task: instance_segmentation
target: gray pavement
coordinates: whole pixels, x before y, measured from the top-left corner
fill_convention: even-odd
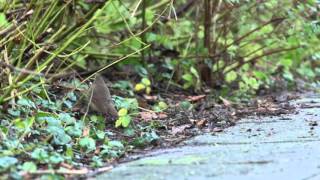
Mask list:
[[[185,142],[185,145],[181,147],[156,151],[149,154],[144,158],[117,166],[110,172],[98,176],[94,179],[131,180],[164,180],[207,179],[232,180],[320,180],[320,107],[314,107],[312,108],[300,108],[296,114],[284,115],[280,117],[251,117],[243,119],[235,126],[227,129],[222,133],[213,135],[209,134],[202,135]],[[314,106],[320,106],[320,98],[315,96],[310,96],[293,102],[297,106],[302,103]]]

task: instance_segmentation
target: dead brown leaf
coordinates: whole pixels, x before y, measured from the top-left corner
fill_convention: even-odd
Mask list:
[[[146,100],[150,100],[154,101],[157,100],[157,96],[152,96],[144,94],[143,96]]]
[[[197,120],[196,125],[197,127],[201,128],[206,126],[207,120],[206,119],[202,119],[198,121]]]
[[[158,113],[158,118],[161,119],[165,119],[169,116],[165,113],[163,112],[159,112],[161,113]]]
[[[90,127],[86,126],[87,127],[84,127],[82,134],[82,136],[86,137],[89,136],[90,132]]]
[[[206,95],[198,95],[196,96],[189,96],[188,95],[187,100],[191,102],[195,102],[200,100],[206,97]]]
[[[232,102],[220,96],[219,95],[219,99],[223,102],[224,106],[229,107],[233,106],[232,105]]]
[[[152,119],[156,119],[158,117],[156,113],[154,112],[140,112],[139,114],[142,120],[147,121],[151,121]]]

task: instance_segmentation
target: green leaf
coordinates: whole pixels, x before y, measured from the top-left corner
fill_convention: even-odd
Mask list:
[[[54,141],[53,139],[54,144],[61,145],[65,145],[72,141],[72,138],[67,134],[63,131],[62,131],[59,133],[54,134]]]
[[[58,119],[63,122],[67,125],[68,125],[72,124],[76,122],[76,119],[69,114],[67,113],[61,113],[58,115]]]
[[[151,85],[151,81],[147,78],[142,78],[141,82],[146,86],[150,86]]]
[[[190,67],[190,72],[198,79],[199,79],[199,75],[197,71],[194,67]]]
[[[5,170],[10,167],[18,163],[18,160],[17,159],[13,157],[6,156],[4,157],[0,157],[0,172]]]
[[[254,71],[254,73],[255,77],[261,80],[267,80],[268,78],[267,74],[265,72],[259,71]]]
[[[292,73],[289,71],[285,71],[283,74],[283,78],[289,81],[294,81],[294,77]]]
[[[65,161],[64,160],[64,159],[60,154],[56,153],[52,153],[54,154],[49,157],[49,162],[53,164],[58,164]]]
[[[18,117],[22,116],[21,115],[21,111],[16,109],[17,110],[12,109],[8,109],[8,113],[13,116]]]
[[[22,170],[23,170],[27,172],[35,172],[37,169],[37,165],[33,162],[24,162],[22,166]]]
[[[4,28],[10,25],[9,24],[9,23],[6,18],[4,13],[0,13],[0,29]]]
[[[125,115],[127,116],[120,117],[122,126],[123,127],[125,128],[128,127],[131,121],[131,117],[129,115]]]
[[[48,112],[38,111],[36,115],[35,115],[37,123],[41,123],[40,124],[47,122],[45,121],[56,121],[58,117],[59,116],[57,116],[54,114]],[[60,122],[59,120],[58,122]]]
[[[74,122],[76,123],[72,126],[67,126],[65,129],[66,132],[70,135],[74,137],[80,137],[82,135],[82,131],[84,127],[84,125],[82,121],[78,121],[80,122]]]
[[[63,103],[66,107],[71,109],[73,106],[73,102],[69,101],[70,100],[66,100],[64,101],[63,102]]]
[[[159,106],[161,110],[167,109],[168,107],[168,106],[165,102],[161,101],[158,103],[158,107]]]
[[[109,141],[108,144],[109,147],[115,147],[123,149],[124,147],[124,146],[121,141],[117,141],[116,140],[112,141]]]
[[[188,101],[183,101],[179,103],[179,105],[182,109],[186,110],[190,110],[188,109],[192,108],[192,104]]]
[[[67,146],[65,153],[66,156],[70,158],[73,158],[74,156],[73,150],[71,146]]]
[[[83,137],[85,138],[81,138],[79,142],[79,144],[82,148],[86,149],[86,151],[87,153],[95,150],[96,148],[95,140],[93,138],[87,137]]]
[[[121,97],[117,98],[115,102],[116,106],[116,107],[120,108],[124,108],[128,110],[137,110],[139,106],[138,103],[137,99],[133,98],[119,98]]]
[[[31,156],[32,158],[37,160],[46,162],[48,160],[49,156],[48,152],[45,150],[41,148],[38,148],[34,150],[31,154]]]
[[[25,123],[19,118],[17,119],[15,119],[14,122],[14,126],[20,131],[24,131],[25,129]]]
[[[234,71],[229,71],[231,72],[227,73],[225,78],[226,80],[226,82],[230,83],[237,79],[237,73]]]
[[[137,83],[135,86],[134,90],[139,92],[140,91],[146,88],[144,84],[140,83]]]
[[[126,116],[128,114],[128,110],[124,108],[121,108],[118,112],[118,116],[123,117],[121,116]]]
[[[183,79],[188,82],[192,82],[193,80],[193,76],[189,73],[185,74],[182,76],[182,80]]]
[[[292,66],[293,62],[291,59],[281,59],[280,62],[280,64],[287,68],[290,68]]]
[[[102,167],[104,165],[103,162],[102,158],[101,158],[98,156],[94,156],[93,155],[92,160],[91,166],[96,167]]]
[[[121,126],[122,122],[120,118],[115,122],[115,127],[117,128]]]
[[[145,34],[147,35],[146,36],[147,42],[155,42],[157,39],[157,34],[150,32]]]
[[[17,103],[17,104],[21,106],[25,106],[29,108],[36,108],[36,105],[34,104],[35,103],[30,100],[31,99],[24,98],[22,98],[18,100]]]
[[[97,138],[101,140],[105,138],[105,132],[100,130],[97,130],[96,133]]]

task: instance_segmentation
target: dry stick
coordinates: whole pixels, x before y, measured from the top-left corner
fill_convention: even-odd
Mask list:
[[[228,50],[228,48],[242,40],[246,38],[255,32],[259,31],[259,30],[268,25],[275,22],[280,21],[282,21],[286,18],[274,18],[276,19],[272,19],[258,27],[248,32],[240,37],[229,44],[225,46],[223,50],[217,54],[211,57],[213,58],[218,57],[220,56]]]
[[[0,65],[4,66],[4,67],[8,68],[12,71],[14,71],[18,72],[22,74],[28,74],[40,76],[46,76],[42,73],[38,73],[34,71],[22,68],[19,68],[7,63],[2,60],[0,60]]]
[[[13,78],[11,72],[12,71],[11,69],[7,67],[8,68],[5,68],[7,71],[8,80],[9,86],[12,86],[13,82]],[[7,48],[5,45],[4,52],[4,61],[7,63],[9,63],[9,60]],[[14,95],[16,92],[16,90],[12,91],[11,91],[10,95],[13,96],[14,96]],[[12,101],[12,107],[15,108],[15,101]]]
[[[37,175],[50,174],[54,174],[71,175],[85,175],[92,176],[100,173],[109,171],[113,169],[113,166],[107,166],[105,167],[99,168],[95,170],[90,170],[85,168],[83,169],[77,169],[71,170],[67,169],[53,170],[38,170],[33,172],[29,172],[25,171],[21,172],[20,175],[25,176],[29,174],[32,175]]]
[[[211,1],[209,0],[204,0],[203,9],[204,7],[204,20],[203,24],[204,28],[204,48],[205,46],[208,50],[209,54],[212,54],[211,45],[211,28],[212,22],[211,20],[212,16]]]
[[[183,5],[177,9],[175,15],[176,13],[176,17],[182,16],[184,14],[192,7],[193,7],[192,5],[197,1],[195,0],[190,0],[188,1]],[[167,23],[170,19],[168,18],[163,19],[159,20],[163,23]]]
[[[275,43],[275,41],[269,44],[270,45],[265,45],[252,51],[247,54],[243,56],[238,56],[238,58],[234,60],[236,61],[234,62],[229,62],[225,63],[225,65],[219,69],[223,69],[223,70],[227,68],[229,66],[234,64],[235,63],[239,62],[241,63],[241,61],[239,61],[239,59],[242,60],[245,58],[246,58],[258,52],[259,51],[260,51]],[[249,40],[248,44],[252,43]]]

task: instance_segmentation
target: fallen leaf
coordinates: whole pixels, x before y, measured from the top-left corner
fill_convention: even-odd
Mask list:
[[[156,113],[154,112],[140,112],[139,114],[142,120],[143,119],[145,121],[149,121],[158,117]]]
[[[184,130],[191,127],[193,125],[189,124],[184,124],[186,125],[182,125],[177,127],[172,127],[171,134],[174,135],[184,132]]]
[[[83,130],[82,135],[83,136],[85,137],[89,136],[90,132],[90,127],[86,126]]]
[[[211,130],[214,132],[222,132],[224,130],[222,128],[216,127]]]
[[[200,100],[206,97],[206,95],[198,95],[196,96],[189,96],[188,95],[187,100],[191,102],[195,102]]]
[[[153,101],[157,100],[157,96],[152,96],[144,94],[143,97],[147,100],[153,100]]]
[[[162,112],[158,114],[158,118],[161,119],[166,119],[168,116],[166,113]]]
[[[93,152],[97,155],[99,155],[101,150],[102,149],[98,148]]]
[[[68,169],[72,169],[74,167],[72,165],[62,162],[60,165],[60,166],[65,168]]]
[[[197,127],[199,127],[200,128],[205,126],[207,122],[207,120],[203,119],[200,120],[196,122]]]
[[[232,105],[232,103],[228,100],[220,96],[219,95],[219,99],[223,102],[224,106],[229,107],[233,106]]]

